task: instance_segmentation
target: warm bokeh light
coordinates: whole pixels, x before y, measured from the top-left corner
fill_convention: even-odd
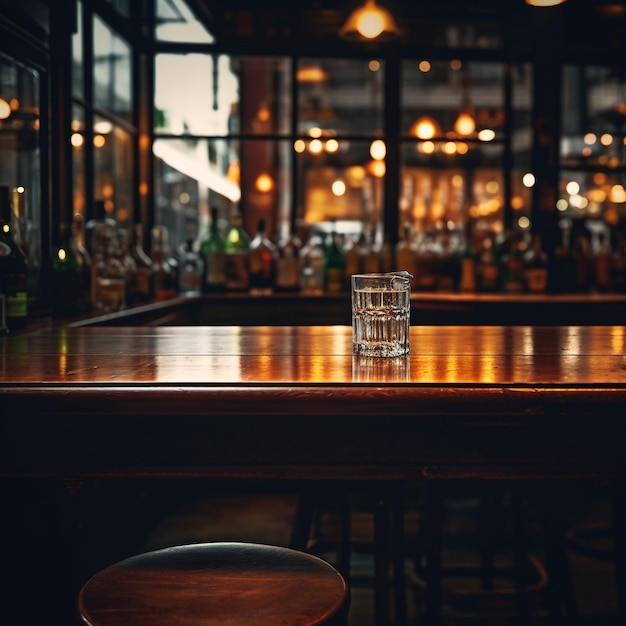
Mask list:
[[[297,139],[294,143],[294,151],[298,153],[303,153],[306,149],[306,145],[305,141],[301,139]]]
[[[423,140],[431,139],[441,133],[440,127],[434,119],[427,116],[423,116],[414,123],[410,130],[410,134],[420,139],[425,139]]]
[[[335,180],[331,186],[332,193],[336,196],[343,196],[346,192],[346,186],[344,181],[340,180]]]
[[[556,203],[556,207],[558,211],[563,212],[567,210],[569,206],[569,204],[566,199],[562,198],[560,198]]]
[[[338,151],[339,149],[339,142],[335,139],[328,139],[325,144],[325,148],[326,152],[330,153],[334,153]]]
[[[267,173],[262,173],[257,176],[255,181],[254,186],[256,190],[262,193],[268,193],[274,189],[274,179]]]
[[[431,141],[424,141],[418,145],[418,147],[421,152],[425,154],[431,154],[434,152],[435,148],[435,144]]]
[[[536,180],[535,181],[535,176],[531,173],[525,173],[522,178],[522,183],[524,186],[528,188],[532,188],[535,184]]]
[[[370,156],[375,160],[381,160],[385,158],[386,154],[386,146],[383,140],[377,139],[372,142],[370,146]]]
[[[454,129],[457,134],[464,136],[470,135],[474,132],[476,127],[476,123],[471,111],[468,107],[460,113],[454,125]]]
[[[588,145],[593,145],[597,140],[597,136],[593,133],[586,133],[583,138],[584,143]]]
[[[626,191],[621,184],[615,184],[611,189],[609,195],[609,200],[614,203],[626,203]]]
[[[600,139],[600,143],[604,146],[610,146],[613,142],[613,137],[610,133],[605,133],[601,135]]]
[[[82,134],[78,133],[72,133],[70,141],[72,146],[76,148],[79,148],[83,146],[84,142],[84,138]]]
[[[105,137],[102,135],[95,135],[93,139],[93,143],[95,148],[101,148],[105,145],[106,141]]]
[[[323,150],[323,143],[318,139],[313,139],[309,144],[309,151],[313,154],[320,154]]]
[[[0,120],[3,120],[8,118],[11,114],[11,108],[8,102],[2,98],[0,96]]]
[[[478,139],[485,142],[493,141],[496,136],[495,130],[489,128],[485,128],[480,130],[477,135]]]
[[[574,181],[569,181],[566,185],[565,189],[568,194],[573,195],[578,194],[580,190],[580,186],[578,182]]]
[[[432,66],[430,62],[426,60],[423,60],[419,62],[418,67],[421,72],[426,73],[430,71]]]

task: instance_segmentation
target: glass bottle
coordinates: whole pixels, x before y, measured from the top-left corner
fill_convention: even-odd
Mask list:
[[[607,235],[603,232],[597,233],[597,242],[592,254],[592,258],[594,279],[594,290],[600,293],[606,293],[611,291],[611,271],[612,255],[609,241]]]
[[[117,242],[112,230],[104,233],[102,252],[97,248],[93,263],[92,276],[95,283],[91,288],[94,295],[94,308],[99,311],[105,313],[115,312],[124,308],[126,304],[126,278],[123,266],[119,260]]]
[[[495,238],[487,236],[483,241],[481,250],[477,260],[478,265],[477,267],[478,289],[482,292],[494,293],[500,290],[500,260],[498,247]]]
[[[532,236],[531,246],[523,256],[525,282],[528,292],[533,293],[544,293],[547,291],[548,279],[548,258],[547,254],[543,249],[541,235],[535,232]]]
[[[118,241],[119,245],[118,254],[118,258],[124,272],[126,283],[126,296],[127,302],[133,301],[131,295],[136,292],[137,270],[137,265],[130,252],[130,246],[128,230],[125,227],[118,229]]]
[[[267,236],[265,219],[262,218],[257,221],[257,230],[254,237],[250,243],[249,254],[250,282],[250,291],[254,294],[267,294],[272,293],[274,285],[276,273],[276,263],[278,255],[277,247]]]
[[[278,256],[276,260],[276,269],[275,290],[279,292],[297,292],[299,289],[299,254],[302,247],[300,239],[292,233],[288,233],[287,235],[280,238],[277,245],[278,252]]]
[[[204,263],[200,255],[193,250],[193,239],[188,239],[185,244],[183,253],[180,259],[178,275],[178,294],[184,296],[196,296],[202,294],[202,279],[204,272]]]
[[[402,229],[402,235],[395,248],[395,257],[396,271],[406,271],[414,277],[412,285],[416,284],[417,265],[416,258],[416,252],[412,237],[411,227],[406,223]]]
[[[363,236],[362,233],[356,241],[351,238],[347,237],[344,249],[344,262],[345,284],[349,284],[352,275],[359,274],[363,272],[360,264],[362,259],[360,253],[360,249],[359,244]]]
[[[107,215],[105,201],[102,199],[97,199],[94,204],[94,213],[93,218],[87,221],[85,225],[85,246],[92,257],[98,252],[104,252],[104,238],[117,237],[115,220]]]
[[[135,263],[136,270],[134,280],[129,296],[131,302],[136,303],[146,302],[153,298],[152,289],[152,260],[145,251],[143,244],[143,228],[142,224],[135,224],[133,228],[130,249],[130,254]]]
[[[230,229],[225,239],[226,267],[226,288],[230,291],[248,291],[250,284],[249,253],[250,243],[250,237],[243,227],[241,214],[237,212],[233,217]]]
[[[11,198],[11,189],[7,186],[0,186],[0,284],[4,298],[5,319],[8,330],[26,328],[27,310],[27,263],[25,255],[13,237]]]
[[[206,293],[217,292],[223,292],[226,288],[226,265],[225,242],[219,231],[218,224],[218,211],[215,207],[211,209],[211,223],[206,236],[202,241],[200,247],[200,254],[202,258],[204,270],[202,284],[202,291]]]
[[[156,226],[152,228],[152,243],[151,248],[152,270],[152,286],[151,290],[156,300],[164,300],[176,297],[177,287],[176,275],[169,261],[168,234],[168,229],[164,226]]]
[[[84,245],[84,222],[81,214],[75,214],[71,223],[71,245],[80,267],[80,287],[81,291],[80,298],[80,311],[85,312],[89,311],[91,304],[90,298],[91,296],[91,269],[92,261],[88,251]]]
[[[512,232],[509,239],[508,251],[503,260],[503,291],[507,293],[521,293],[525,291],[526,287],[524,272],[524,266],[523,253],[519,236]]]
[[[56,245],[54,247],[52,255],[52,312],[54,316],[63,317],[77,316],[82,312],[83,292],[83,260],[76,252],[76,247],[74,243],[71,228],[64,223],[60,227]]]
[[[323,294],[324,288],[324,252],[321,237],[315,233],[311,233],[307,242],[300,251],[299,256],[299,268],[300,292],[306,295],[319,295]]]
[[[327,239],[326,249],[324,255],[324,288],[327,293],[337,293],[343,291],[345,288],[344,276],[345,272],[345,258],[341,247],[338,240],[338,236],[335,229],[333,228]]]
[[[626,293],[626,234],[622,231],[617,231],[615,235],[615,242],[611,256],[611,284],[613,292],[622,293]]]
[[[468,235],[465,237],[458,254],[459,260],[459,272],[458,291],[462,293],[474,293],[476,290],[476,256],[468,229]]]

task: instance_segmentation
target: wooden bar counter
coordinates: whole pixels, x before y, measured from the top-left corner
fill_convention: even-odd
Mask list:
[[[353,356],[350,326],[290,326],[59,327],[18,334],[0,340],[0,494],[5,509],[18,514],[1,516],[0,530],[6,538],[5,563],[12,575],[4,610],[17,624],[26,609],[33,618],[32,589],[26,582],[37,571],[42,620],[74,613],[77,590],[91,572],[125,554],[118,534],[107,544],[103,538],[109,511],[90,515],[95,530],[88,541],[90,494],[85,485],[155,481],[206,481],[215,485],[281,481],[304,488],[346,481],[379,490],[416,480],[541,480],[553,486],[578,480],[620,482],[624,468],[623,420],[626,403],[626,326],[412,326],[410,356],[386,359]],[[33,542],[32,526],[52,517],[60,519],[61,531]],[[377,599],[377,624],[386,614],[386,605]]]
[[[0,475],[78,477],[146,476],[228,478],[368,479],[473,478],[613,478],[624,468],[622,425],[626,403],[626,326],[412,326],[410,356],[394,359],[353,357],[349,326],[270,327],[135,327],[61,328],[10,336],[0,341]]]

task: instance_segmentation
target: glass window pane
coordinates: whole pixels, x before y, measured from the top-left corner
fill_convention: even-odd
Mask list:
[[[565,167],[577,167],[586,166],[615,168],[626,166],[626,76],[615,68],[588,66],[566,66],[563,71],[563,120],[561,150],[561,161]]]
[[[563,170],[560,175],[557,208],[564,219],[573,220],[587,219],[604,221],[612,226],[616,226],[626,220],[626,171],[615,172]]]
[[[402,62],[401,103],[402,111],[401,134],[425,139],[440,138],[459,139],[480,137],[480,131],[492,131],[495,138],[501,138],[504,130],[504,76],[505,66],[501,63],[448,61],[407,59]]]
[[[299,60],[296,76],[298,83],[298,133],[304,135],[321,129],[325,134],[352,135],[370,137],[383,134],[384,99],[384,63],[377,60],[351,59],[328,59],[304,58]]]
[[[156,223],[168,227],[170,244],[175,248],[189,238],[196,239],[202,235],[208,223],[211,207],[215,206],[226,219],[230,219],[230,209],[238,208],[241,197],[240,182],[240,159],[238,145],[223,140],[189,139],[157,139],[153,145],[155,170]]]
[[[291,148],[289,141],[200,139],[158,139],[154,145],[156,194],[157,200],[156,221],[169,229],[171,247],[177,247],[189,238],[196,239],[203,236],[208,224],[211,207],[218,208],[221,223],[227,223],[236,211],[241,212],[246,230],[252,235],[259,217],[265,218],[269,235],[275,237],[288,231],[290,226],[292,201],[290,184]]]
[[[130,122],[132,121],[131,56],[130,46],[118,36],[98,17],[94,17],[94,104],[123,118]]]
[[[385,160],[374,161],[370,155],[371,141],[340,141],[329,144],[318,140],[312,140],[305,142],[296,142],[296,157],[298,172],[298,188],[301,194],[299,201],[299,217],[302,224],[329,228],[331,222],[336,222],[337,231],[346,234],[355,234],[363,231],[380,230],[382,221],[382,208],[385,167]]]
[[[214,35],[207,31],[204,25],[198,21],[184,0],[156,0],[156,29],[155,36],[158,41],[165,41],[203,43],[214,43]]]
[[[39,140],[40,118],[40,76],[37,71],[6,56],[0,54],[0,184],[8,186],[13,190],[13,209],[17,213],[19,225],[17,231],[19,240],[26,254],[28,265],[27,288],[29,297],[36,297],[38,293],[41,247],[41,178]]]
[[[129,18],[131,15],[131,0],[106,0],[119,14],[125,17]]]
[[[106,209],[116,220],[120,226],[127,226],[132,223],[133,217],[133,162],[132,139],[131,134],[122,128],[99,116],[95,116],[94,121],[94,189],[95,197],[104,199],[106,203]]]
[[[72,36],[72,94],[77,97],[84,97],[84,70],[83,47],[82,15],[83,9],[82,1],[78,0],[76,4],[77,17],[76,26],[76,31]]]
[[[501,164],[504,147],[500,144],[487,144],[475,142],[443,142],[439,143],[425,142],[405,142],[402,153],[399,221],[402,229],[406,224],[416,233],[428,233],[463,229],[469,217],[477,222],[479,228],[501,233],[504,207],[504,182]]]
[[[163,134],[224,136],[228,134],[286,134],[289,130],[290,95],[291,89],[290,62],[284,58],[252,57],[231,57],[224,55],[194,54],[158,54],[155,61],[155,132]]]

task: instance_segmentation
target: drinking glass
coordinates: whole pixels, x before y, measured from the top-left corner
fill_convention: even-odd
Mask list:
[[[396,357],[409,353],[410,303],[410,287],[413,276],[407,272],[401,272],[358,274],[351,276],[352,319],[353,353],[358,355],[382,357]]]

